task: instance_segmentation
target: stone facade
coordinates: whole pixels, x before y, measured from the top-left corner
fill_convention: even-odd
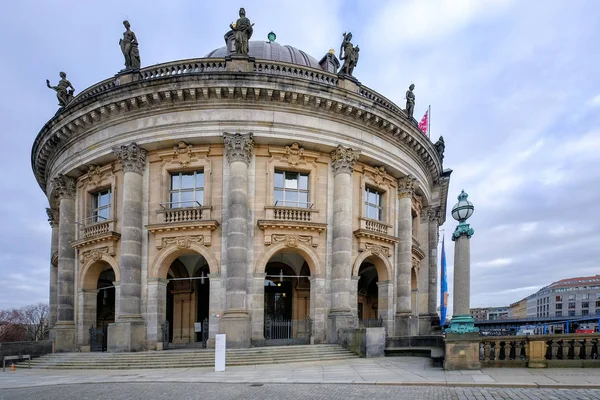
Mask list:
[[[288,70],[289,65],[270,60],[208,58],[153,66],[105,80],[80,93],[72,102],[46,124],[33,143],[33,169],[39,184],[49,198],[53,227],[50,300],[53,333],[58,351],[90,349],[89,327],[106,329],[109,351],[133,351],[163,348],[166,341],[183,344],[207,339],[209,347],[216,333],[227,333],[230,346],[244,347],[272,340],[273,317],[307,322],[294,327],[294,338],[309,337],[312,343],[336,342],[338,329],[359,327],[364,320],[381,320],[387,336],[429,334],[435,326],[437,227],[444,222],[449,171],[445,171],[432,142],[411,123],[400,108],[372,90],[307,65]]]

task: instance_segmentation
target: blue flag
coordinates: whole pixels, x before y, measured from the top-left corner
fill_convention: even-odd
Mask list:
[[[442,241],[441,262],[441,287],[440,294],[441,292],[440,301],[440,325],[444,326],[446,322],[447,303],[448,297],[447,275],[446,258],[445,252],[444,237]]]

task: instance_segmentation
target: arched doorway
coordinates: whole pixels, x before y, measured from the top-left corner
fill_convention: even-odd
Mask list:
[[[115,322],[116,316],[116,305],[119,275],[108,262],[102,259],[89,264],[85,265],[80,276],[78,327],[78,334],[80,346],[85,349],[88,345],[90,351],[107,351],[107,333],[108,325]]]
[[[357,314],[359,321],[359,325],[364,327],[379,326],[378,305],[378,276],[376,267],[372,262],[365,260],[361,265],[358,273],[359,279],[358,283],[357,304]]]
[[[189,345],[195,343],[201,343],[205,345],[208,335],[209,300],[210,296],[209,267],[204,257],[198,254],[185,254],[177,257],[171,264],[167,273],[166,304],[166,321],[168,321],[169,342],[175,345]]]
[[[312,326],[310,301],[311,297],[310,269],[304,258],[299,253],[283,251],[273,256],[266,265],[265,269],[264,290],[264,329],[265,345],[308,344],[310,340]]]

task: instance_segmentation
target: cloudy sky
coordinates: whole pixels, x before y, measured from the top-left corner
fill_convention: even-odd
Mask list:
[[[600,2],[593,0],[456,0],[250,1],[113,1],[22,0],[5,5],[0,16],[0,69],[4,87],[0,103],[4,152],[1,161],[0,188],[4,202],[0,210],[0,309],[48,300],[50,230],[45,211],[48,202],[31,173],[30,150],[36,134],[57,109],[55,93],[45,87],[45,78],[55,84],[62,69],[78,91],[115,74],[124,63],[117,43],[123,32],[122,19],[129,19],[138,38],[143,66],[179,59],[200,57],[223,44],[223,36],[242,5],[255,26],[255,39],[264,39],[269,31],[275,31],[278,43],[294,45],[318,59],[332,47],[338,52],[343,31],[351,31],[362,52],[355,74],[360,81],[403,106],[406,87],[414,81],[417,101],[415,115],[419,119],[430,103],[432,108],[432,137],[444,136],[446,142],[445,167],[453,169],[447,210],[451,209],[461,188],[467,191],[477,210],[470,221],[476,233],[472,239],[471,306],[499,306],[514,302],[559,278],[600,274],[600,82],[599,75]],[[456,224],[449,215],[445,229],[451,293],[453,248],[450,235]]]

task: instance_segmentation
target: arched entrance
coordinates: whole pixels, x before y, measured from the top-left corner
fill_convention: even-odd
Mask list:
[[[394,316],[393,301],[393,284],[390,280],[391,272],[391,265],[385,255],[369,251],[365,251],[358,256],[353,267],[353,278],[356,282],[355,300],[357,305],[357,316],[359,320],[359,326],[364,327],[384,327],[389,330],[392,326]]]
[[[175,345],[189,345],[195,343],[201,343],[205,345],[208,338],[209,299],[210,298],[209,267],[205,258],[198,254],[185,254],[177,257],[171,264],[167,273],[166,305],[165,309],[169,332],[169,342]]]
[[[310,340],[312,326],[311,313],[311,294],[310,269],[308,264],[300,254],[290,251],[282,251],[271,258],[265,267],[264,290],[264,330],[265,344],[270,345],[299,344],[308,344]]]
[[[101,259],[84,265],[80,277],[78,328],[79,345],[84,348],[88,346],[90,351],[107,351],[107,333],[108,325],[115,322],[116,316],[116,304],[119,276],[108,261]]]

